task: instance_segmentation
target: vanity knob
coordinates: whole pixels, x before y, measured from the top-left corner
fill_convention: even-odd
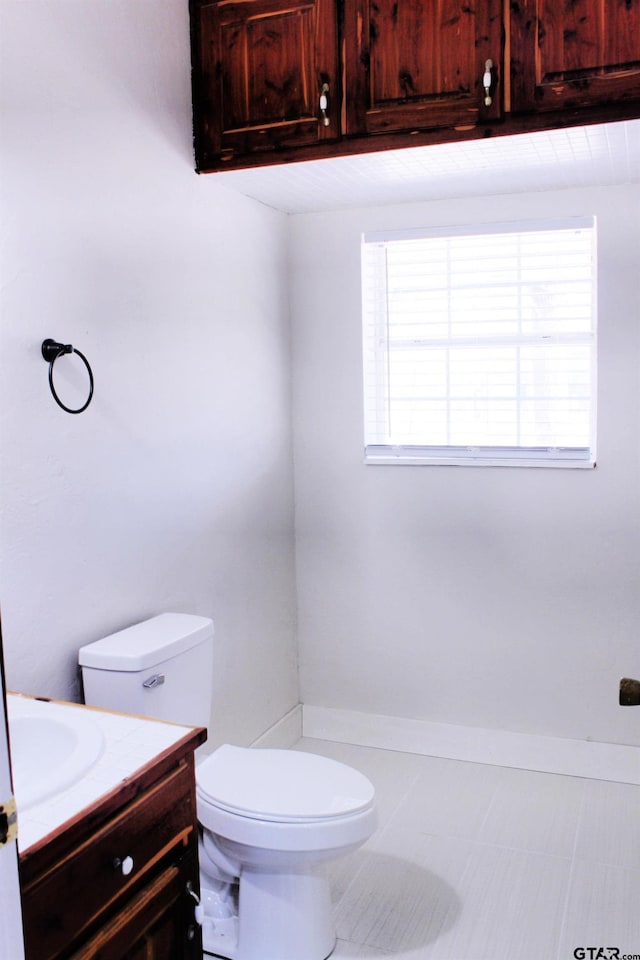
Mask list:
[[[132,856],[127,856],[123,859],[117,858],[114,861],[114,868],[121,871],[123,876],[129,876],[133,870],[134,866],[134,862]]]

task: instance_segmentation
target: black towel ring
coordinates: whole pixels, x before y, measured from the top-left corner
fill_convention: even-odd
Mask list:
[[[84,411],[89,405],[92,399],[94,387],[94,381],[92,371],[88,361],[84,355],[70,344],[62,344],[50,338],[43,340],[41,347],[42,355],[45,361],[49,363],[49,384],[51,392],[56,402],[62,409],[71,414],[78,414]],[[53,381],[53,371],[55,362],[61,355],[73,353],[78,355],[85,365],[89,376],[89,394],[87,400],[81,407],[74,409],[68,407],[61,401],[56,392]]]

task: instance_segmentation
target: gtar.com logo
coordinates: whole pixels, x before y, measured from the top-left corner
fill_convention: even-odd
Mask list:
[[[619,947],[590,946],[588,947],[576,947],[573,953],[574,960],[640,960],[640,953],[632,954],[622,954]]]

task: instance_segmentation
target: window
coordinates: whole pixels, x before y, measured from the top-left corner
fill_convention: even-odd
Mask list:
[[[544,466],[593,466],[595,462],[595,224],[593,218],[559,222],[484,225],[478,227],[367,235],[363,239],[363,270],[365,446],[367,463],[457,463]]]

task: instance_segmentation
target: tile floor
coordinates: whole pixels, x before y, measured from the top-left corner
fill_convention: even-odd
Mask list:
[[[640,787],[426,757],[302,738],[296,747],[344,761],[365,773],[377,787],[379,829],[364,847],[330,866],[339,940],[332,960],[402,957],[408,960],[573,960],[579,947],[618,948],[619,958],[640,957]],[[615,951],[584,953],[591,960],[616,957]]]

